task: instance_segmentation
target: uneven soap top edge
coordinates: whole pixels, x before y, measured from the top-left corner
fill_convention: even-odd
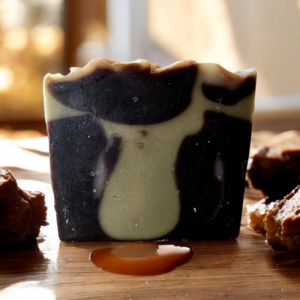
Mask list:
[[[237,78],[245,78],[250,76],[257,77],[257,72],[255,68],[252,68],[244,70],[239,70],[235,72],[230,71],[218,64],[212,63],[198,63],[193,60],[186,60],[174,62],[174,63],[167,66],[163,67],[156,63],[151,63],[147,60],[141,59],[129,62],[123,62],[112,60],[98,58],[100,59],[92,59],[88,64],[81,68],[79,67],[74,67],[70,68],[70,73],[64,76],[60,74],[52,74],[48,73],[45,77],[45,83],[56,82],[71,81],[75,81],[83,77],[91,74],[98,69],[108,69],[118,72],[128,71],[130,68],[134,68],[138,71],[148,72],[152,74],[168,73],[193,67],[197,68],[203,65],[213,65],[217,66],[227,72],[237,76]]]

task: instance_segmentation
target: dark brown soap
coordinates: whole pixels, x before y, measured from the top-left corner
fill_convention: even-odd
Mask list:
[[[116,240],[104,231],[99,221],[99,211],[107,186],[119,163],[124,150],[124,141],[120,135],[107,136],[101,120],[109,121],[126,126],[161,124],[177,118],[188,110],[196,91],[214,105],[219,103],[216,98],[224,98],[222,105],[232,107],[250,95],[254,96],[255,86],[255,76],[240,77],[229,72],[222,68],[210,77],[196,63],[189,66],[163,69],[158,72],[142,69],[137,65],[124,67],[120,73],[110,68],[97,68],[91,73],[75,80],[54,80],[48,86],[52,98],[65,106],[83,112],[79,114],[47,121],[50,146],[51,172],[60,239],[64,241],[91,242],[111,241]],[[207,109],[198,117],[204,120],[199,132],[186,136],[181,142],[172,170],[180,204],[180,215],[176,226],[166,234],[153,238],[153,240],[189,240],[235,238],[239,235],[244,188],[244,183],[251,136],[251,122],[225,113],[217,105],[215,109]],[[151,130],[144,127],[140,130],[141,136],[149,137]],[[143,142],[139,142],[136,146],[144,152]],[[99,169],[99,156],[101,165]]]
[[[208,76],[204,80],[202,84],[202,89],[203,93],[206,97],[212,101],[222,103],[230,106],[235,104],[252,93],[255,88],[256,78],[252,77],[249,77],[245,79],[241,77],[237,79],[236,75],[230,73],[226,70],[220,66],[216,66],[218,67],[219,75],[217,79],[215,75]]]
[[[150,73],[149,70],[141,70],[139,65],[127,65],[122,72],[117,72],[111,68],[96,70],[91,74],[87,75],[79,80],[62,82],[58,83],[52,82],[49,87],[50,91],[60,102],[69,107],[88,112],[97,117],[106,120],[124,124],[137,125],[143,125],[159,123],[171,119],[178,115],[187,108],[191,100],[191,93],[197,74],[197,69],[195,65],[188,68],[180,68],[170,72]]]

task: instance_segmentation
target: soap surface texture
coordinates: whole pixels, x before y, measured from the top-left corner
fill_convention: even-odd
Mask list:
[[[193,61],[183,61],[164,68],[144,60],[127,63],[95,58],[85,68],[77,68],[65,77],[59,74],[46,76],[44,82],[45,114],[49,136],[52,184],[54,192],[60,238],[64,241],[89,242],[99,241],[166,240],[192,240],[226,238],[235,238],[239,233],[247,162],[249,151],[256,79],[256,73],[254,69],[232,73],[215,64],[199,64]]]

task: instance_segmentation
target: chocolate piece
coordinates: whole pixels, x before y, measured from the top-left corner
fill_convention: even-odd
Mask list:
[[[24,191],[18,187],[17,183],[10,171],[6,170],[0,169],[0,242],[19,242],[29,238],[31,239],[38,237],[39,233],[40,227],[47,225],[46,218],[46,209],[44,198],[44,194],[37,192]]]
[[[65,241],[155,240],[164,239],[181,240],[185,239],[196,240],[206,238],[234,238],[239,232],[244,186],[244,180],[249,149],[256,74],[255,69],[233,74],[214,64],[198,64],[192,61],[180,62],[165,68],[142,60],[130,63],[124,63],[98,59],[92,61],[83,69],[78,68],[65,77],[58,75],[47,75],[44,82],[45,108],[50,144],[51,174],[56,206],[60,238]],[[224,96],[225,101],[216,102],[214,96],[205,97],[204,90],[212,96],[214,88],[218,89],[217,95]],[[230,82],[227,89],[223,82]]]
[[[266,215],[265,222],[266,235],[268,244],[272,246],[276,250],[288,250],[295,253],[300,253],[300,188],[300,184],[288,195],[281,201],[276,201],[274,207],[268,211]]]
[[[291,191],[296,186],[300,183],[300,136],[298,132],[294,131],[290,131],[279,135],[269,141],[267,145],[256,148],[249,161],[249,164],[247,172],[247,177],[250,184],[254,189],[260,190],[267,199],[270,202],[281,199]]]

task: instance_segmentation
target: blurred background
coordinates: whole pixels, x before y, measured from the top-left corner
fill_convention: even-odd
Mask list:
[[[300,0],[250,0],[80,0],[0,0],[0,130],[34,129],[46,135],[45,124],[43,118],[43,103],[42,86],[43,76],[47,73],[61,73],[66,75],[72,66],[83,67],[91,58],[104,57],[116,60],[129,61],[143,58],[164,66],[179,60],[191,59],[200,62],[215,62],[232,71],[254,67],[258,70],[257,101],[254,122],[254,130],[275,130],[300,129]]]

